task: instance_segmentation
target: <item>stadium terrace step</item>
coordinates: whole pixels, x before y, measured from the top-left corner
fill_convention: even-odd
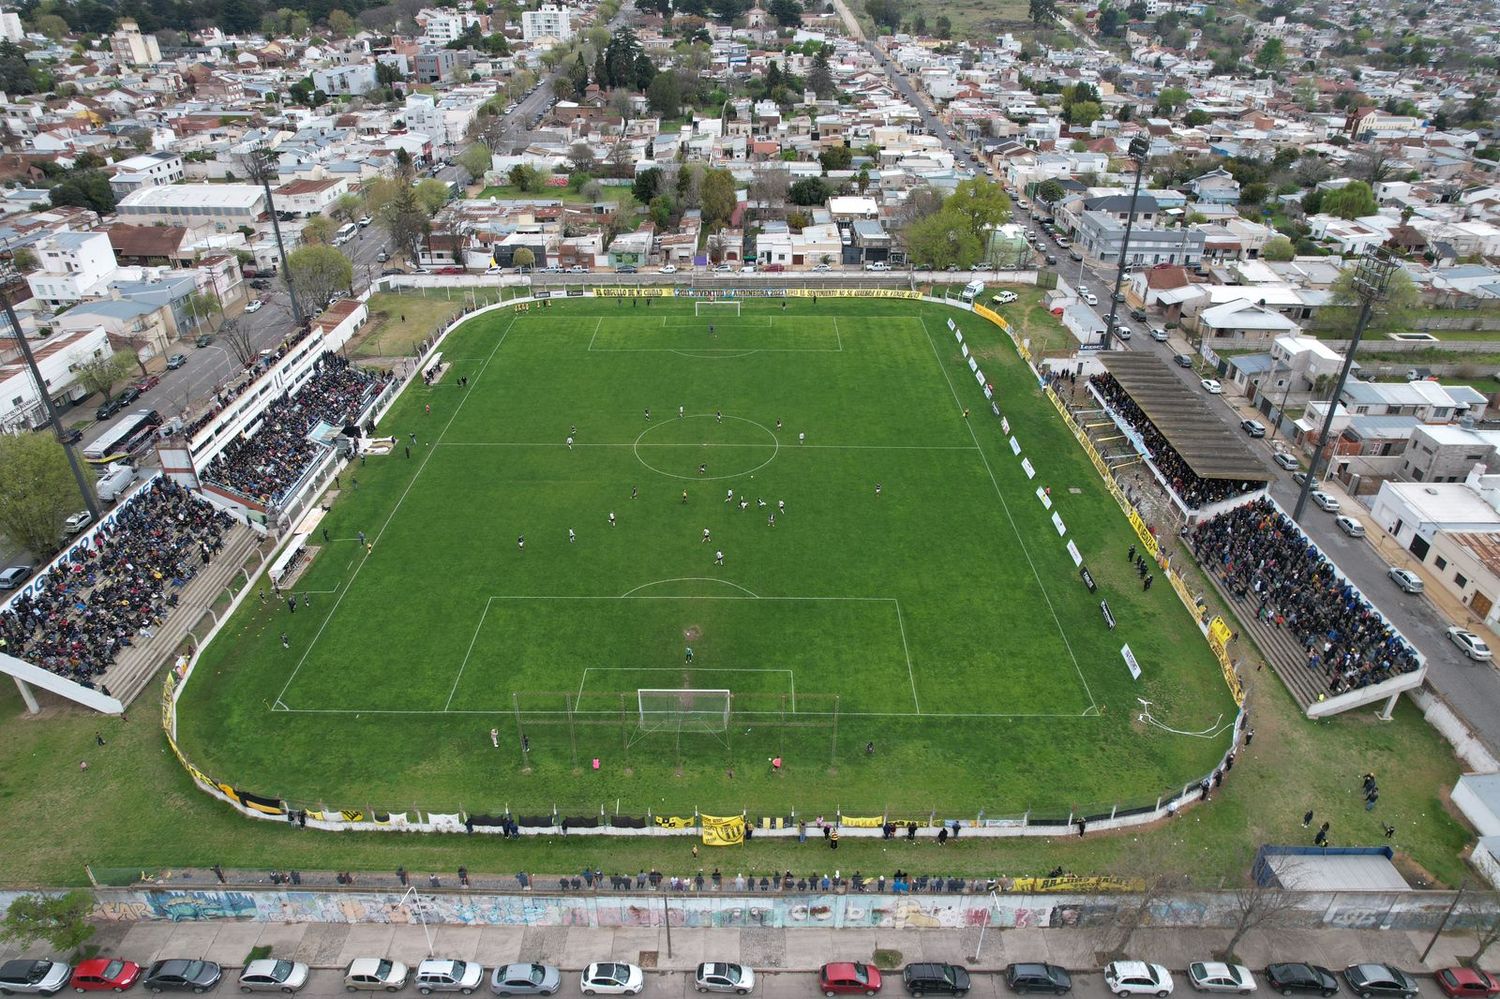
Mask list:
[[[1321,672],[1308,668],[1306,653],[1288,630],[1272,621],[1263,620],[1256,612],[1254,598],[1237,598],[1224,587],[1221,577],[1209,568],[1206,572],[1226,604],[1233,609],[1243,629],[1252,638],[1275,672],[1304,712],[1322,696],[1327,694],[1326,682]]]
[[[260,542],[260,536],[242,524],[236,523],[224,535],[224,548],[211,562],[197,573],[179,593],[179,602],[150,639],[138,642],[125,650],[101,679],[111,693],[127,706],[153,681],[162,666],[168,664],[188,630],[238,573],[250,551]]]

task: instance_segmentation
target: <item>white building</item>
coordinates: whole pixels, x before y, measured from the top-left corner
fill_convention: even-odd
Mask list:
[[[529,44],[549,39],[564,43],[570,41],[573,35],[569,10],[559,5],[544,3],[537,11],[526,11],[522,13],[523,40]]]
[[[0,38],[15,43],[20,43],[24,37],[24,31],[18,14],[11,11],[0,12]]]
[[[48,394],[56,404],[64,407],[87,396],[90,391],[76,383],[76,371],[80,363],[111,352],[108,336],[101,327],[89,330],[58,335],[33,345],[32,350]],[[0,364],[0,430],[11,432],[39,427],[47,421],[47,414],[27,366],[22,361]]]
[[[142,188],[168,185],[180,182],[184,179],[183,160],[179,154],[168,152],[157,152],[127,158],[115,164],[115,172],[110,179],[110,185],[117,198],[125,196],[131,192]]]
[[[362,95],[377,88],[378,81],[374,64],[366,63],[313,70],[311,76],[315,89],[320,90],[329,95]]]
[[[315,180],[294,180],[275,189],[274,198],[278,212],[287,212],[303,216],[315,215],[323,212],[339,197],[349,191],[349,181],[346,177]]]
[[[471,10],[469,11],[429,8],[422,11],[418,19],[424,26],[424,33],[427,41],[433,45],[444,46],[458,39],[469,28],[480,24],[480,17]]]
[[[142,34],[137,23],[132,19],[121,20],[120,29],[110,35],[110,43],[113,54],[120,63],[127,66],[139,66],[150,65],[161,61],[161,53],[155,35]]]
[[[209,224],[221,232],[252,225],[266,210],[262,187],[250,184],[180,184],[169,186],[144,188],[134,191],[118,203],[116,211],[122,220],[135,224],[147,224],[158,221],[169,224],[193,227]]]
[[[72,304],[86,298],[104,295],[118,268],[109,236],[103,232],[75,232],[65,231],[39,242],[33,247],[42,268],[26,276],[34,297],[54,308]]]

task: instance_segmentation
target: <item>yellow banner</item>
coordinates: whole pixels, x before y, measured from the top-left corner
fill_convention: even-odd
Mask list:
[[[673,289],[669,286],[597,286],[592,289],[595,297],[672,297]]]
[[[1065,876],[1055,878],[1035,877],[1015,878],[1008,889],[1013,892],[1040,893],[1087,893],[1140,891],[1145,887],[1143,879],[1124,879],[1102,876],[1091,877],[1081,876]]]
[[[696,823],[692,817],[664,816],[657,815],[654,820],[658,827],[675,829],[690,828]]]
[[[1230,640],[1233,633],[1231,628],[1226,624],[1222,618],[1216,616],[1208,625],[1208,636],[1211,642],[1222,648],[1226,646]]]
[[[721,817],[700,815],[702,826],[701,837],[704,845],[715,847],[737,845],[744,842],[745,834],[745,821],[743,816]]]
[[[856,817],[844,816],[840,818],[840,824],[854,828],[876,828],[881,827],[884,823],[884,817]]]

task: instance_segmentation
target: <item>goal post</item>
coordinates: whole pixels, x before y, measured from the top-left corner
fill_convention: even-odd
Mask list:
[[[695,316],[714,315],[721,311],[727,312],[732,309],[733,315],[737,317],[741,315],[740,302],[736,300],[713,300],[709,301],[695,301]]]
[[[665,689],[641,688],[637,691],[639,725],[642,733],[668,730],[715,733],[727,731],[729,723],[732,699],[732,691],[725,689]]]

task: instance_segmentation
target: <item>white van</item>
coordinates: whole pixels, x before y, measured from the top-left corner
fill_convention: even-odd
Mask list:
[[[107,472],[98,480],[96,491],[101,502],[109,503],[113,502],[126,491],[135,478],[136,473],[134,468],[122,462],[117,462],[108,466]]]
[[[357,233],[358,229],[357,225],[353,223],[347,223],[340,228],[337,233],[334,240],[334,245],[339,246],[343,245],[353,239]]]
[[[967,284],[960,296],[962,301],[968,303],[974,302],[983,292],[986,286],[982,281],[976,280]]]

